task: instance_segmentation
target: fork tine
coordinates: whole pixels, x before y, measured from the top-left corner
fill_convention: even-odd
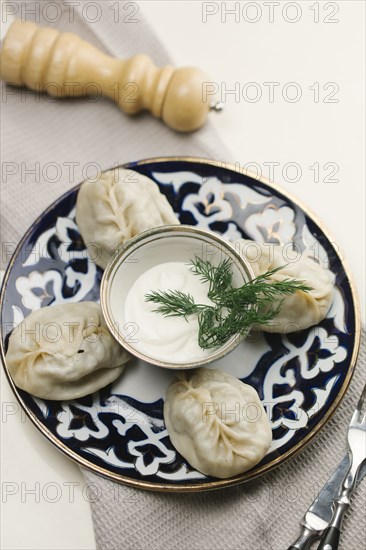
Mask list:
[[[362,428],[366,430],[366,413],[365,413],[361,421],[360,422],[360,423],[362,427]]]
[[[357,407],[354,412],[353,414],[350,422],[350,426],[353,426],[359,423],[360,422],[361,412]]]
[[[362,392],[357,404],[356,409],[356,410],[361,411],[364,403],[366,399],[366,383],[365,385]]]

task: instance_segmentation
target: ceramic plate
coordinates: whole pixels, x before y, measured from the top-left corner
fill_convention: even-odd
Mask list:
[[[46,437],[68,456],[93,471],[136,487],[169,491],[188,491],[212,489],[248,480],[274,467],[302,448],[329,419],[347,389],[355,364],[359,345],[360,321],[353,287],[348,271],[327,234],[311,214],[283,191],[264,181],[215,162],[191,158],[165,158],[132,163],[130,167],[152,178],[169,201],[181,222],[211,230],[229,240],[244,237],[267,243],[288,243],[288,260],[293,262],[304,249],[334,273],[336,289],[333,305],[324,321],[306,330],[288,335],[260,334],[245,341],[229,355],[213,365],[255,387],[265,405],[273,429],[273,443],[265,459],[249,472],[226,480],[209,478],[192,469],[172,446],[163,421],[163,401],[166,388],[175,373],[133,360],[118,381],[96,393],[75,401],[63,402],[41,400],[17,389],[9,378],[14,391],[30,418]],[[1,317],[3,361],[9,334],[14,326],[32,311],[49,305],[86,300],[98,301],[102,271],[89,260],[75,221],[75,202],[79,188],[74,188],[49,207],[31,227],[20,243],[7,271],[3,285]]]

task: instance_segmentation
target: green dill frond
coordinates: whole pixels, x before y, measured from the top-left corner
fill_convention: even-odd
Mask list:
[[[147,301],[159,304],[159,307],[153,310],[166,316],[175,317],[182,317],[186,318],[191,315],[198,314],[204,305],[199,305],[195,304],[193,296],[191,294],[182,292],[178,290],[174,290],[172,291],[154,291],[145,295],[145,301]]]
[[[285,297],[298,291],[307,292],[313,289],[303,281],[287,278],[282,281],[268,281],[274,274],[281,270],[284,266],[272,269],[250,281],[238,288],[234,288],[232,284],[232,273],[230,260],[226,259],[217,266],[196,256],[189,264],[192,272],[200,277],[201,281],[209,284],[208,296],[214,305],[196,304],[192,295],[177,290],[169,291],[155,291],[145,295],[146,300],[160,305],[154,310],[166,316],[186,317],[197,314],[199,327],[198,342],[202,349],[210,349],[223,345],[233,336],[246,333],[254,325],[263,325],[268,323],[278,315]]]
[[[202,259],[196,256],[190,263],[190,269],[194,274],[199,276],[201,281],[204,282],[209,283],[209,288],[208,297],[211,299],[217,294],[225,291],[232,286],[232,276],[231,263],[229,259],[226,259],[217,266],[212,265],[209,261]]]

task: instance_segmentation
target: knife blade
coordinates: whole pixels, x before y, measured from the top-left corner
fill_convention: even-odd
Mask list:
[[[319,538],[331,522],[333,514],[333,503],[340,495],[343,481],[347,474],[350,466],[350,458],[348,453],[347,453],[308,509],[300,523],[303,527],[300,537],[287,550],[307,550],[310,546],[312,542]],[[361,468],[358,476],[357,485],[366,473],[366,462]]]

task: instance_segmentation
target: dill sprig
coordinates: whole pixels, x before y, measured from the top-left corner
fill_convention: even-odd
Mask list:
[[[168,291],[154,291],[145,295],[145,300],[158,304],[157,308],[153,310],[166,316],[187,318],[192,315],[197,315],[199,324],[198,343],[202,349],[209,349],[224,345],[232,336],[246,334],[253,325],[261,325],[269,323],[280,311],[284,297],[299,291],[307,292],[312,289],[302,281],[288,278],[281,281],[268,282],[270,278],[285,266],[270,270],[237,288],[233,287],[232,278],[231,262],[227,259],[216,266],[196,256],[189,264],[192,272],[199,277],[202,282],[209,284],[208,297],[213,305],[203,304],[196,304],[192,295],[178,290]]]
[[[199,314],[202,309],[206,307],[204,304],[195,304],[193,296],[191,294],[182,292],[178,290],[174,290],[172,291],[154,291],[145,295],[145,301],[148,301],[160,304],[157,309],[153,310],[163,314],[164,316],[175,317],[173,316],[186,318],[190,315]]]
[[[287,278],[281,281],[267,282],[271,277],[286,266],[281,266],[270,270],[260,275],[242,286],[238,288],[231,288],[216,297],[215,304],[228,308],[233,308],[244,307],[249,304],[254,304],[260,306],[277,301],[280,296],[290,295],[299,290],[305,292],[312,290],[312,288],[306,285],[303,281]],[[263,324],[261,321],[259,324]]]
[[[224,260],[217,266],[212,265],[209,261],[205,261],[195,255],[195,259],[190,262],[191,267],[190,270],[195,274],[199,276],[202,282],[208,282],[209,286],[208,297],[212,300],[217,294],[222,293],[232,287],[232,278],[231,263],[229,259]]]

